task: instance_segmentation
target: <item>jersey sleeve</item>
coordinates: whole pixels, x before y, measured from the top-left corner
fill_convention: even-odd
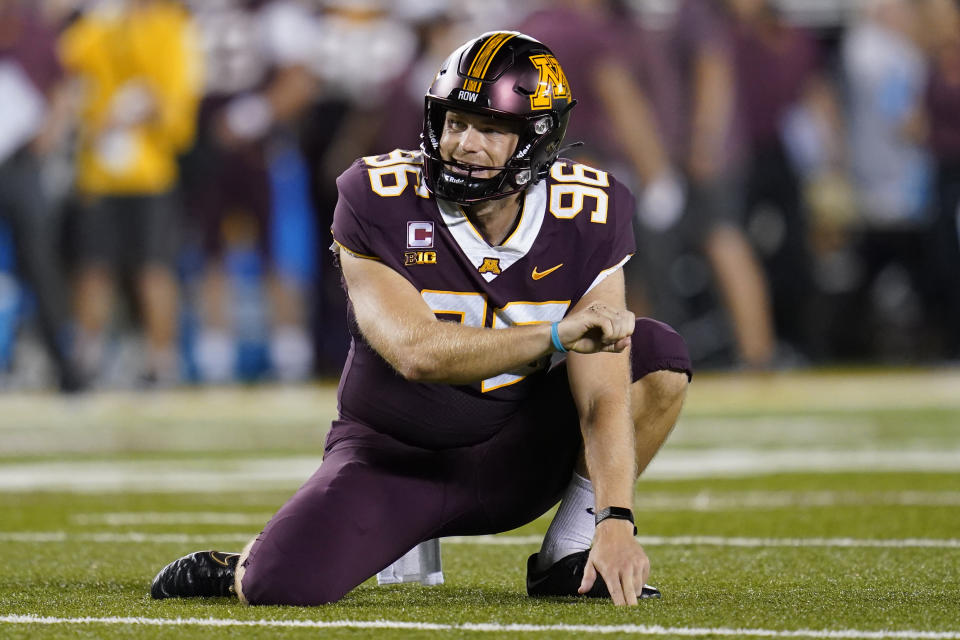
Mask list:
[[[600,242],[596,243],[593,251],[587,261],[585,273],[592,278],[582,293],[585,294],[628,261],[636,249],[632,220],[636,208],[635,197],[624,185],[611,176],[610,199],[607,219]]]
[[[370,189],[368,185],[362,160],[358,160],[337,179],[338,199],[335,209],[331,231],[336,245],[354,255],[363,258],[379,259],[370,234],[371,225],[360,217],[362,212],[370,210],[368,203]]]

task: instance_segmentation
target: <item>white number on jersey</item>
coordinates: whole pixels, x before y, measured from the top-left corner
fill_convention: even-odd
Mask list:
[[[590,222],[606,224],[609,202],[609,197],[604,188],[609,186],[609,178],[607,173],[582,164],[566,165],[555,163],[551,169],[551,176],[558,184],[554,184],[550,191],[549,210],[556,218],[571,219],[578,215],[585,207],[587,198],[593,199]]]
[[[556,217],[562,219],[573,219],[586,207],[588,198],[592,205],[590,216],[591,222],[603,224],[608,220],[609,194],[603,189],[610,186],[608,173],[580,164],[567,165],[556,163],[551,169],[551,175],[556,182],[550,186],[549,201],[549,210]],[[415,193],[422,198],[429,198],[429,192],[420,178],[420,166],[413,152],[397,149],[385,155],[364,157],[372,190],[382,197],[396,197],[401,195],[409,184],[408,174],[415,174]]]
[[[458,292],[423,290],[421,295],[435,314],[448,314],[457,316],[463,325],[475,327],[485,327],[487,300],[485,295],[474,292]],[[521,325],[541,323],[551,323],[563,319],[571,301],[524,302],[516,301],[494,310],[492,315],[491,328],[500,329]],[[486,379],[481,382],[481,392],[486,392],[516,383],[538,370],[546,366],[548,358],[512,371]]]
[[[400,196],[409,184],[408,174],[413,173],[415,182],[415,193],[422,198],[428,198],[430,194],[420,179],[419,164],[412,163],[418,158],[413,152],[396,149],[388,154],[381,156],[368,156],[363,158],[363,162],[370,167],[368,173],[372,190],[382,197],[395,197]]]

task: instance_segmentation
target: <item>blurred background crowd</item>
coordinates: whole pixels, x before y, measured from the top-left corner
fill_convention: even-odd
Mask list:
[[[960,360],[960,7],[956,0],[255,0],[0,0],[0,389],[55,388],[66,390],[297,380],[338,375],[348,346],[344,298],[328,249],[337,175],[359,156],[419,147],[423,95],[445,55],[469,38],[491,29],[516,29],[539,38],[555,51],[577,99],[566,142],[584,141],[566,154],[614,173],[637,193],[637,253],[628,266],[630,308],[670,323],[685,336],[697,367],[767,369],[844,364],[950,364]]]

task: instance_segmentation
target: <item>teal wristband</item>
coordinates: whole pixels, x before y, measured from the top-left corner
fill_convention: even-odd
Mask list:
[[[560,340],[558,332],[558,328],[559,320],[551,325],[551,339],[554,349],[558,352],[562,353],[566,353],[568,350],[565,348]]]

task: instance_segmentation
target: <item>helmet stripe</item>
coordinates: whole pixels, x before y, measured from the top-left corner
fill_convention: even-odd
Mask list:
[[[471,78],[482,78],[482,73],[478,70],[487,64],[494,50],[503,39],[506,34],[501,32],[493,35],[482,45],[472,62],[467,73],[468,77],[465,81],[463,87],[465,90],[475,92],[479,90],[480,86],[480,81],[468,79]]]
[[[509,32],[500,32],[488,39],[480,49],[471,64],[467,74],[469,77],[465,81],[463,86],[464,90],[475,92],[479,91],[481,85],[480,80],[474,80],[469,78],[478,78],[482,80],[496,54],[505,42],[517,35]]]
[[[495,34],[486,40],[483,45],[479,49],[470,66],[467,75],[472,78],[480,78],[482,76],[479,70],[489,59],[492,55],[493,51],[506,35],[505,33],[501,32]],[[467,80],[468,83],[476,81]]]
[[[499,43],[493,51],[484,65],[479,75],[482,80],[485,76],[493,59],[494,59],[500,48],[509,40],[513,38],[516,35],[512,33],[508,33],[504,39]]]

